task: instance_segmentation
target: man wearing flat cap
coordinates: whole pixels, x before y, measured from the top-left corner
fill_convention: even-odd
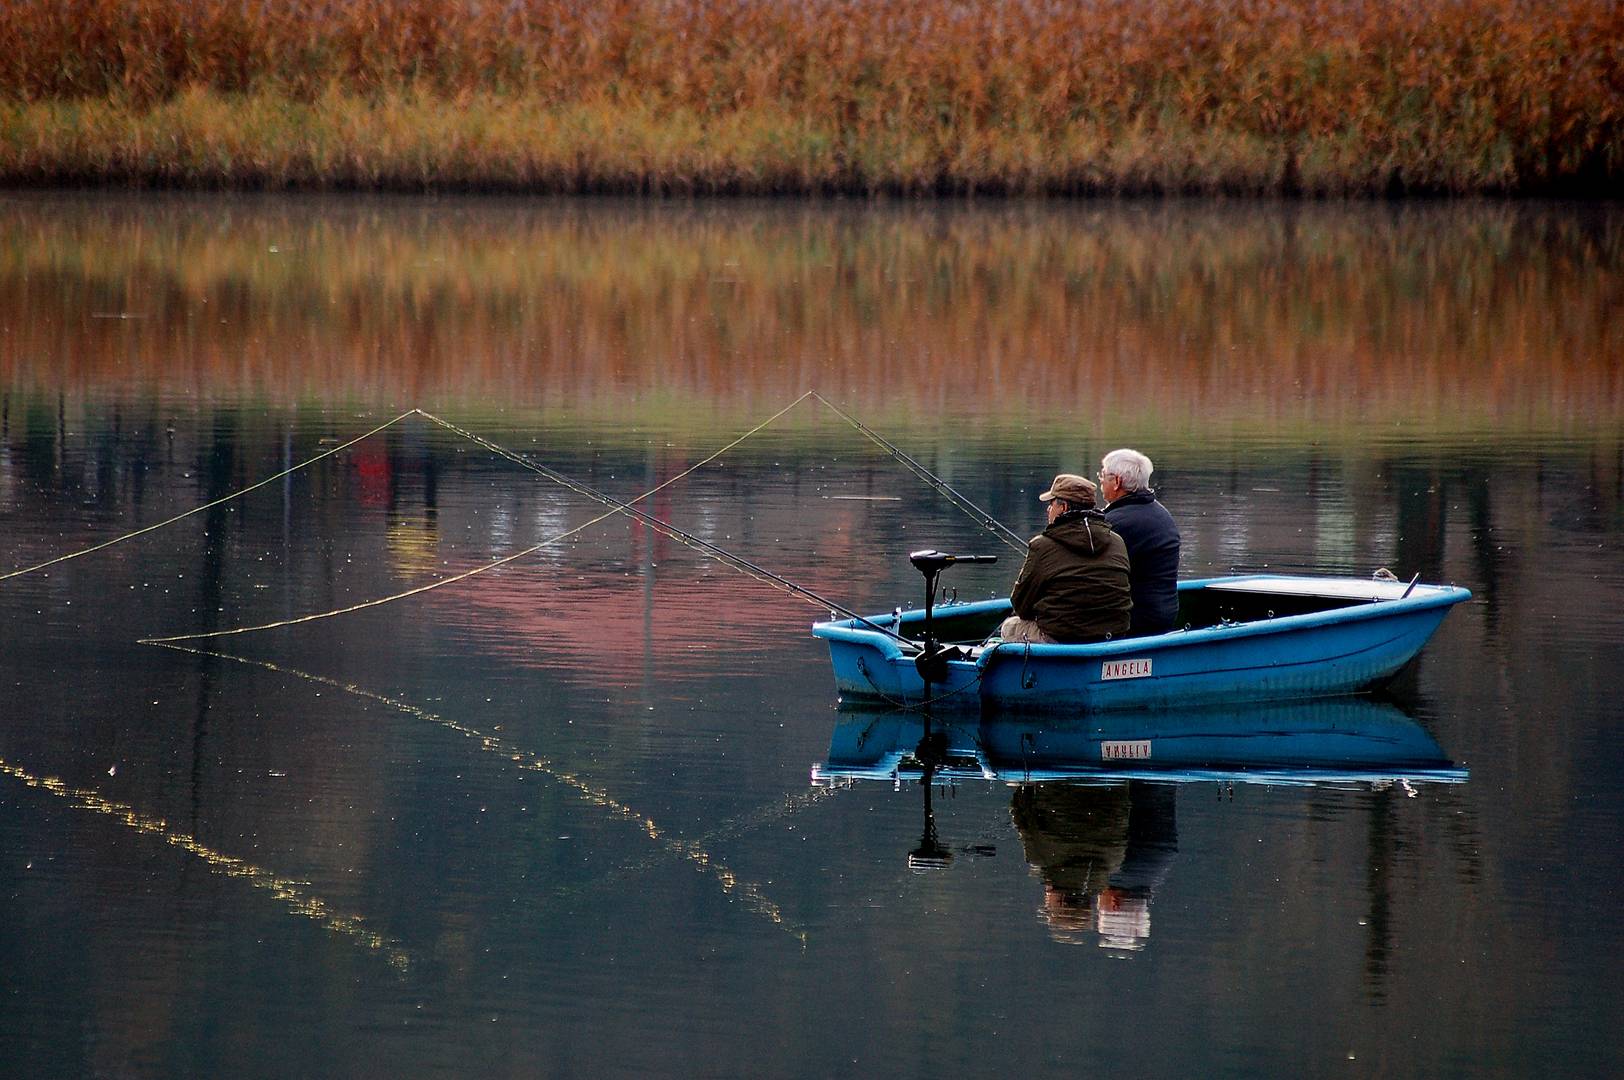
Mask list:
[[[1011,642],[1075,644],[1126,637],[1130,624],[1131,599],[1127,548],[1105,517],[1096,510],[1096,485],[1091,481],[1075,474],[1060,474],[1038,499],[1047,505],[1048,527],[1029,542],[1029,550],[1010,597],[1014,613],[1000,626],[999,637]]]

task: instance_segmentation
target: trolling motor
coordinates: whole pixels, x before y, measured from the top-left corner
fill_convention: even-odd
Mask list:
[[[923,650],[915,660],[916,667],[926,683],[926,699],[929,695],[929,684],[946,681],[948,673],[947,662],[960,655],[954,649],[940,649],[935,639],[933,628],[933,607],[938,579],[942,571],[949,566],[961,563],[989,563],[998,561],[996,555],[953,555],[930,548],[909,553],[909,561],[924,575],[926,591],[923,642]]]
[[[924,724],[924,735],[913,754],[921,767],[919,783],[923,791],[923,827],[919,845],[907,854],[907,868],[915,873],[948,870],[955,859],[954,850],[942,842],[938,834],[933,804],[933,791],[937,771],[953,764],[949,738],[945,731],[933,731],[930,722],[930,708],[928,703],[921,707]],[[996,845],[981,843],[961,846],[960,852],[973,857],[990,857],[996,855]]]

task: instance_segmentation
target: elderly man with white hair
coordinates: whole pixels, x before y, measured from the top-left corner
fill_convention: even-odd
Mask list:
[[[1164,633],[1174,626],[1178,612],[1177,578],[1181,539],[1177,526],[1148,483],[1154,467],[1148,457],[1137,451],[1125,448],[1111,451],[1103,457],[1099,474],[1099,493],[1106,501],[1105,516],[1126,546],[1130,562],[1130,584],[1132,599],[1130,637]]]

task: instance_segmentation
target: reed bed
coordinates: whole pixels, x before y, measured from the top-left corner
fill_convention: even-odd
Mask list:
[[[0,179],[11,183],[81,181],[192,185],[731,192],[1302,192],[1306,193],[1612,191],[1624,173],[1624,6],[1612,0],[1331,0],[1317,4],[1254,0],[602,0],[236,0],[12,0],[1,9]]]

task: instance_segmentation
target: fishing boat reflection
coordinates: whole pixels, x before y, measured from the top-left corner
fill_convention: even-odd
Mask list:
[[[1374,787],[1464,783],[1467,775],[1416,722],[1394,706],[1359,697],[1293,704],[1170,713],[1112,714],[1056,721],[998,716],[936,720],[920,712],[843,710],[832,734],[828,759],[813,768],[814,784],[886,779],[894,784],[918,783],[924,791],[924,833],[907,862],[913,870],[944,869],[952,864],[955,850],[937,835],[932,789],[969,781],[1004,782],[1012,787],[1011,816],[1027,862],[1044,886],[1041,916],[1054,939],[1126,950],[1141,948],[1149,938],[1151,902],[1178,850],[1176,807],[1179,785],[1195,782]],[[963,849],[989,855],[990,848]]]

